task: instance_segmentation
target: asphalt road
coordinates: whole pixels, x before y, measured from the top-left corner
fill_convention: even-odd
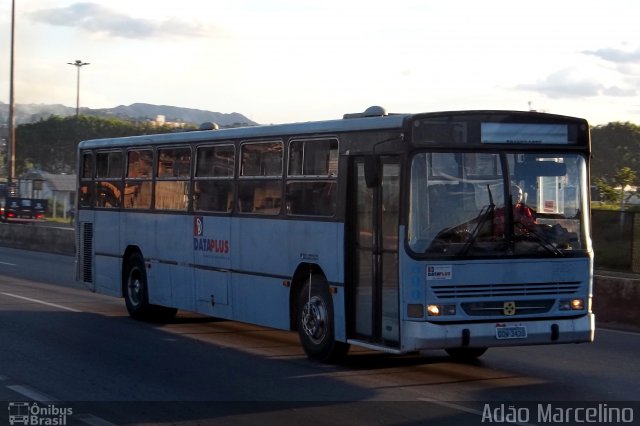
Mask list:
[[[129,319],[122,300],[92,293],[74,282],[73,261],[70,257],[0,248],[0,401],[5,401],[9,411],[0,410],[0,424],[10,421],[9,415],[20,412],[17,403],[37,404],[36,411],[41,418],[56,416],[61,406],[72,410],[64,419],[66,424],[156,424],[162,422],[186,424],[401,424],[486,424],[497,419],[486,417],[503,407],[519,409],[519,424],[547,424],[549,410],[564,406],[608,409],[619,407],[634,415],[634,422],[640,422],[640,333],[598,329],[593,344],[490,349],[479,361],[469,364],[455,363],[441,350],[416,355],[397,356],[355,349],[341,365],[325,365],[306,360],[295,334],[181,312],[171,323],[147,323]],[[48,407],[51,413],[38,411]]]

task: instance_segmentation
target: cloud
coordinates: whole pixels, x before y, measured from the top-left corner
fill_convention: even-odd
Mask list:
[[[630,49],[625,50],[614,48],[605,48],[596,50],[582,51],[583,54],[596,57],[614,66],[618,73],[623,76],[629,81],[638,81],[638,76],[640,73],[640,46],[634,50]]]
[[[602,93],[604,95],[614,97],[632,97],[637,95],[637,91],[633,89],[627,89],[615,86],[603,88]]]
[[[618,49],[614,48],[604,48],[599,50],[583,51],[582,53],[589,55],[595,56],[606,61],[611,62],[618,64],[640,64],[640,48],[631,51]]]
[[[532,84],[525,84],[517,86],[518,89],[539,92],[551,98],[584,98],[600,96],[623,97],[635,96],[638,93],[636,89],[620,87],[615,85],[609,86],[602,83],[599,78],[591,77],[581,73],[579,70],[567,68],[548,75],[547,77]]]
[[[575,73],[569,69],[564,69],[548,76],[544,79],[532,84],[525,84],[517,86],[520,89],[540,92],[552,98],[575,98],[597,96],[602,88],[600,84],[594,81],[575,76]]]
[[[125,38],[142,39],[171,35],[175,36],[196,37],[204,36],[206,31],[201,25],[184,21],[176,18],[172,18],[164,21],[156,21],[131,17],[98,4],[97,3],[76,3],[67,7],[47,9],[43,9],[28,13],[29,18],[34,21],[50,25],[77,28],[87,32]]]

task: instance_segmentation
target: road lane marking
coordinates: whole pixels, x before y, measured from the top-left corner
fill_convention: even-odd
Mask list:
[[[10,266],[15,266],[17,265],[13,263],[5,262],[0,261],[0,264]]]
[[[26,297],[9,293],[2,292],[1,294],[7,296],[16,298],[44,305],[61,309],[73,312],[82,312],[82,311],[72,308],[40,300]]]
[[[599,274],[594,274],[594,277],[596,277],[608,279],[615,279],[633,281],[640,281],[640,278],[636,278],[623,276],[618,276]]]
[[[26,386],[20,385],[10,385],[6,387],[32,400],[39,402],[56,402],[56,399],[48,395],[36,390]]]
[[[611,332],[609,333],[628,335],[636,336],[640,335],[640,332],[636,331],[621,330],[606,328],[607,327],[604,327],[600,328],[596,328],[596,333],[599,332]]]
[[[445,407],[454,409],[458,411],[466,412],[467,413],[476,415],[481,416],[483,415],[482,411],[474,409],[461,405],[429,398],[423,397],[417,399],[418,400],[431,403]]]

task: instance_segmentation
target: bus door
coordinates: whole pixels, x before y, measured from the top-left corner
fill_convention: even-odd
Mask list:
[[[351,177],[349,199],[351,202],[350,213],[350,222],[352,226],[351,242],[349,252],[353,285],[348,293],[350,298],[349,337],[362,342],[378,346],[399,347],[399,301],[398,268],[399,199],[400,185],[400,163],[397,157],[386,156],[378,158],[374,165],[379,179],[378,185],[367,187],[365,176],[365,160],[362,156],[354,159]]]

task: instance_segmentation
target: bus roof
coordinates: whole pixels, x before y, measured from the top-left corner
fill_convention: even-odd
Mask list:
[[[406,118],[412,116],[408,114],[393,114],[383,116],[350,118],[322,121],[294,123],[290,124],[266,125],[214,130],[192,131],[138,136],[97,139],[84,141],[79,144],[79,149],[145,145],[156,143],[168,144],[175,143],[238,139],[269,138],[284,136],[341,133],[369,130],[402,129]]]
[[[141,146],[153,144],[170,144],[179,143],[270,138],[293,136],[327,135],[372,130],[403,130],[408,121],[412,119],[472,116],[479,118],[491,117],[500,121],[506,116],[515,120],[526,118],[538,120],[564,121],[574,123],[581,123],[587,126],[586,120],[574,117],[529,111],[481,110],[440,111],[412,114],[387,114],[382,107],[370,107],[363,113],[345,114],[343,119],[272,125],[264,125],[214,130],[183,131],[171,133],[88,140],[80,143],[77,149],[89,149],[132,146]]]

